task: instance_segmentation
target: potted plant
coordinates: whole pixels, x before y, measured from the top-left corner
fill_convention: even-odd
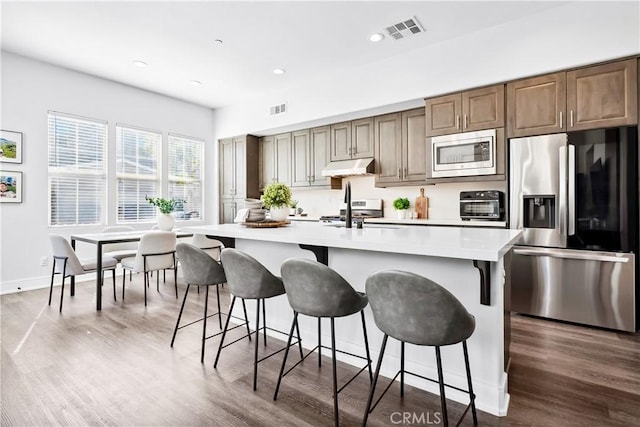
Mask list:
[[[263,194],[260,198],[264,204],[265,208],[269,209],[271,219],[275,221],[282,221],[286,220],[289,214],[289,205],[291,201],[291,189],[285,184],[276,182],[268,185],[263,189]]]
[[[408,211],[410,207],[410,202],[408,198],[396,198],[393,202],[394,209],[396,210],[397,215],[398,219],[404,219],[406,218],[406,214]]]
[[[289,214],[290,215],[296,215],[298,202],[297,200],[291,200],[289,204],[290,209]]]
[[[145,200],[150,204],[157,207],[161,214],[158,217],[158,229],[165,231],[170,231],[173,227],[175,223],[175,218],[171,213],[175,210],[176,204],[176,200],[172,199],[166,199],[158,197],[150,197],[147,195],[145,195]]]

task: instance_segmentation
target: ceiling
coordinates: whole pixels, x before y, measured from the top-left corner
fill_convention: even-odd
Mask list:
[[[468,36],[474,32],[566,4],[562,2],[415,1],[411,2],[381,1],[293,1],[107,2],[15,2],[3,0],[1,6],[1,45],[4,50],[212,108],[219,108],[289,89],[311,84],[316,79],[325,78],[369,66],[373,67],[378,62],[457,37]],[[388,37],[377,43],[369,42],[368,36],[414,15],[426,31],[398,41]],[[279,67],[286,70],[285,75],[274,75],[272,70]],[[134,65],[135,60],[145,61],[149,66],[141,68]],[[201,82],[200,86],[191,85],[192,79]]]

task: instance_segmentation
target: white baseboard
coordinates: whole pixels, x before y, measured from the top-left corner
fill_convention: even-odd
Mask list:
[[[48,288],[50,285],[51,275],[35,277],[11,281],[7,281],[0,283],[0,295],[8,294],[39,289]],[[95,281],[96,276],[93,272],[76,277],[76,283],[90,281]],[[61,282],[60,275],[56,275],[54,282],[54,286],[60,286]],[[67,285],[70,281],[66,281]]]

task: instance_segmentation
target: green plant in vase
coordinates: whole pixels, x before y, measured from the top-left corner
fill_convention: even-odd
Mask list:
[[[393,206],[396,211],[398,219],[404,219],[406,218],[406,214],[408,211],[410,207],[410,202],[408,198],[396,198],[393,202]]]
[[[281,221],[285,220],[289,214],[289,206],[291,202],[291,191],[289,187],[282,183],[273,183],[266,186],[263,191],[263,194],[260,198],[266,208],[270,210],[270,215],[272,220]]]

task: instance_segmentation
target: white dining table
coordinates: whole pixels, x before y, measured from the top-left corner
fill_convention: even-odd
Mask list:
[[[83,242],[96,245],[96,260],[97,264],[96,273],[96,310],[100,311],[102,308],[102,264],[103,246],[108,244],[132,242],[138,242],[146,234],[156,233],[160,230],[145,230],[141,231],[132,231],[116,232],[96,233],[76,234],[70,235],[71,244],[74,249],[76,248],[76,242]],[[194,234],[190,232],[184,232],[177,230],[173,230],[176,234],[177,238],[190,237]],[[75,295],[75,277],[71,275],[71,295]]]

